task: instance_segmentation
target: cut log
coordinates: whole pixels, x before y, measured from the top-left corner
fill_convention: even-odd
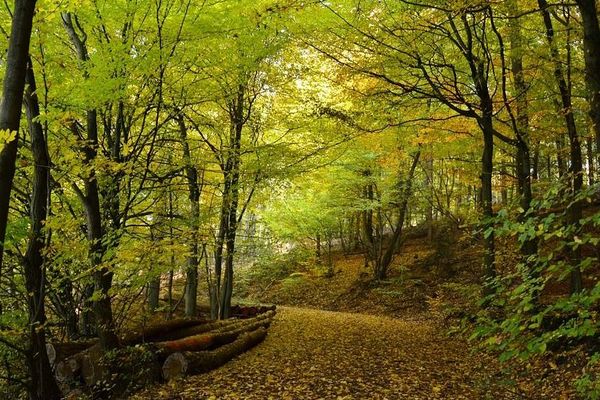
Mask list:
[[[158,340],[168,340],[162,337],[169,334],[172,332],[197,326],[207,323],[209,321],[202,319],[182,319],[176,319],[159,322],[135,331],[130,332],[121,340],[121,344],[126,346],[146,342],[150,342]]]
[[[176,330],[162,336],[161,340],[166,341],[176,340],[209,332],[218,330],[221,331],[226,331],[228,328],[233,330],[238,328],[240,324],[249,322],[249,320],[231,319],[226,319],[228,320],[216,321],[201,325],[193,326],[188,328]],[[276,312],[272,311],[256,316],[253,320],[266,319],[273,318]]]
[[[75,382],[84,382],[87,384],[94,384],[99,378],[99,368],[91,364],[99,364],[102,354],[102,349],[99,343],[89,347],[89,348],[63,360],[57,363],[55,367],[55,376],[58,382],[67,384]]]
[[[265,328],[260,328],[254,331],[242,334],[237,340],[211,351],[189,352],[179,352],[171,354],[163,363],[162,372],[165,380],[170,380],[188,375],[206,372],[212,370],[221,366],[236,356],[248,350],[261,342],[265,338],[267,331]]]
[[[93,385],[105,377],[108,372],[101,362],[102,357],[104,353],[100,345],[95,345],[83,352],[80,360],[81,370],[81,375],[86,385],[91,386]]]
[[[98,339],[93,339],[93,340],[73,342],[53,343],[46,343],[46,349],[50,363],[53,366],[59,362],[64,360],[69,357],[81,352],[98,343]]]
[[[161,340],[166,341],[175,340],[208,332],[225,327],[234,324],[239,321],[231,319],[229,320],[215,321],[204,324],[172,331],[162,336]]]
[[[148,341],[155,337],[175,338],[175,340],[168,340],[149,344],[147,348],[155,353],[158,365],[162,365],[164,360],[173,353],[206,350],[210,350],[226,345],[232,344],[242,337],[245,333],[269,326],[275,314],[274,310],[249,319],[233,319],[208,323],[198,320],[188,320],[170,321],[142,332],[128,335],[121,343],[130,345],[139,344],[144,340]],[[59,383],[69,385],[75,383],[84,383],[90,386],[105,378],[108,372],[101,362],[103,354],[100,344],[96,341],[83,344],[79,343],[71,345],[67,343],[52,347],[49,351],[55,353],[55,375]],[[62,350],[64,344],[65,354],[79,348],[84,348],[84,350],[59,360],[58,355]],[[171,327],[174,331],[166,332],[167,327]],[[176,329],[182,325],[184,328]]]
[[[176,352],[167,357],[162,367],[162,374],[164,379],[168,381],[176,378],[185,376],[185,371],[186,373],[188,367],[188,363],[186,358],[181,352]]]
[[[66,384],[72,382],[74,382],[79,375],[81,369],[80,360],[76,358],[70,358],[56,363],[55,368],[55,376],[59,384]]]
[[[163,321],[158,323],[152,324],[147,327],[129,333],[121,339],[121,344],[125,346],[160,340],[168,340],[168,338],[163,339],[162,336],[178,330],[196,326],[206,323],[206,320],[196,319],[173,319],[175,320]],[[98,343],[98,339],[74,342],[50,343],[46,343],[46,349],[51,365],[55,366],[62,361],[88,349]]]
[[[230,315],[237,318],[250,318],[267,312],[276,310],[276,305],[259,305],[251,306],[237,305],[232,307]]]
[[[221,330],[197,335],[173,341],[159,342],[154,344],[163,357],[176,352],[192,351],[209,350],[233,342],[243,333],[254,331],[259,328],[268,328],[271,322],[271,318],[261,318],[248,323],[249,320],[243,321],[247,323],[225,327]]]

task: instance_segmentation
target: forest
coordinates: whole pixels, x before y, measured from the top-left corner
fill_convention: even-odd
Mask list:
[[[3,78],[0,106],[0,398],[40,400],[93,399],[600,399],[600,5],[594,0],[5,0],[0,6],[0,74]]]

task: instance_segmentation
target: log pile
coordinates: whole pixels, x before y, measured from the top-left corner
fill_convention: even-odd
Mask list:
[[[162,368],[163,377],[166,381],[186,376],[190,374],[204,373],[220,367],[233,358],[258,344],[265,338],[267,331],[263,326],[255,330],[246,332],[242,334],[235,340],[212,351],[191,351],[177,352],[170,355],[164,362]]]
[[[217,368],[236,356],[248,350],[263,340],[275,315],[275,306],[244,307],[236,306],[233,311],[236,317],[219,321],[212,321],[197,319],[180,319],[163,322],[132,332],[121,338],[122,347],[134,346],[150,354],[148,369],[162,371],[162,378],[168,380],[192,374],[205,372]],[[47,351],[58,382],[66,392],[76,387],[85,386],[91,387],[111,374],[112,368],[103,358],[104,354],[97,340],[82,342],[60,343],[48,344]]]
[[[231,312],[232,317],[244,319],[245,318],[249,318],[254,317],[260,314],[266,313],[270,311],[275,311],[276,307],[275,305],[266,305],[248,306],[236,305],[231,307],[230,314]]]

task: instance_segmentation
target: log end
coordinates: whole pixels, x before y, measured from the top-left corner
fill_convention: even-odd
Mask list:
[[[57,353],[54,345],[50,343],[46,343],[46,352],[48,356],[49,361],[51,366],[54,366],[56,359]]]
[[[186,375],[188,368],[188,362],[186,358],[181,352],[177,352],[168,356],[164,363],[162,367],[162,374],[164,379],[168,381],[174,379],[183,377]]]

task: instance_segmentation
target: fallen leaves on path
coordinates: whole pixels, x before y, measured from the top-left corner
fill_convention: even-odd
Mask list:
[[[281,307],[265,342],[217,370],[167,385],[157,386],[137,395],[132,399],[261,399],[506,399],[520,398],[497,384],[487,371],[494,361],[481,355],[472,355],[466,343],[442,336],[428,322],[406,321],[378,316]]]

